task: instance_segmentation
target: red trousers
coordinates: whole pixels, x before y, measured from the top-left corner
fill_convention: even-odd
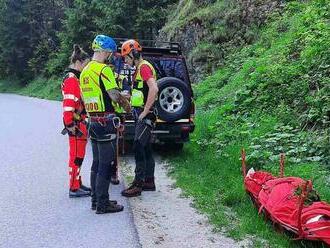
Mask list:
[[[83,160],[85,156],[85,152],[87,141],[87,131],[86,124],[82,123],[79,123],[78,127],[83,134],[81,137],[70,135],[69,136],[69,184],[70,190],[75,190],[79,189],[82,183],[80,173],[80,169],[83,162]]]

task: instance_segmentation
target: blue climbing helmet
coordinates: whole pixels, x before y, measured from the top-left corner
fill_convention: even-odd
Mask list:
[[[92,44],[92,47],[93,51],[101,51],[116,52],[117,50],[117,46],[115,42],[111,37],[104,35],[97,35],[94,40]]]

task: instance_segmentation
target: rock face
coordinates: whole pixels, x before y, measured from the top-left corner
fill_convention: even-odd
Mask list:
[[[176,29],[173,35],[170,35],[162,31],[161,31],[159,35],[158,40],[166,40],[179,42],[182,48],[185,55],[188,55],[204,37],[208,34],[208,30],[199,23],[189,22],[184,26],[180,28],[176,28]]]
[[[280,8],[285,5],[283,4],[281,0],[239,0],[238,3],[240,5],[241,13],[241,20],[246,24],[252,24],[257,25],[259,26],[263,24],[269,15]]]
[[[187,64],[190,76],[191,82],[197,82],[200,78],[201,73],[203,73],[200,65],[199,67],[199,62],[195,63],[195,57],[191,56],[191,52],[192,52],[202,40],[210,34],[209,30],[203,26],[200,22],[192,22],[194,21],[188,23],[184,26],[176,29],[172,36],[164,32],[160,32],[158,40],[165,40],[179,42],[181,46],[183,53],[187,59]]]
[[[181,17],[181,23],[173,16],[159,33],[158,40],[176,41],[180,43],[187,61],[188,68],[193,82],[198,82],[201,78],[210,73],[220,65],[222,59],[225,55],[225,51],[228,46],[241,46],[253,42],[255,38],[255,33],[249,31],[253,27],[258,27],[264,24],[270,14],[281,9],[283,5],[282,1],[278,0],[236,0],[229,4],[223,4],[223,8],[219,8],[219,13],[204,19],[197,17],[196,11],[205,10],[215,7],[217,0],[193,0],[193,4],[195,8],[191,8],[192,11]],[[180,0],[174,13],[180,13],[180,9],[185,8],[188,1]],[[209,45],[206,48],[196,49],[202,43],[206,43]],[[219,35],[219,29],[225,32]]]

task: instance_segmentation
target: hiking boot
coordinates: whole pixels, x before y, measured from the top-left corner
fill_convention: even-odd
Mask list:
[[[144,191],[156,191],[156,185],[155,187],[154,177],[149,177],[151,178],[146,178],[143,184],[142,189]]]
[[[112,183],[110,184],[117,185],[120,183],[120,182],[117,176],[111,176],[110,182]]]
[[[123,211],[124,207],[124,206],[118,204],[114,204],[110,202],[107,202],[109,203],[102,206],[97,206],[96,209],[96,214],[100,214],[113,213]]]
[[[81,183],[80,189],[82,189],[84,191],[91,192],[91,188],[88,187],[82,184]]]
[[[75,190],[69,190],[69,198],[87,197],[90,196],[90,192],[82,190],[80,187],[79,189]]]
[[[121,192],[122,196],[129,197],[135,197],[141,195],[142,189],[143,181],[138,181],[134,180],[130,186],[131,187],[129,187]]]
[[[96,200],[95,202],[93,201],[91,205],[91,209],[94,210],[96,210],[97,206]],[[112,204],[117,204],[117,201],[115,200],[109,200],[109,202],[107,203]]]

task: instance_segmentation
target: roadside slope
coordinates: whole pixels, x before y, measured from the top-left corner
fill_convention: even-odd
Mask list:
[[[229,236],[239,239],[252,235],[255,241],[254,247],[313,247],[313,244],[302,241],[290,241],[288,236],[277,234],[257,213],[243,189],[239,158],[241,147],[247,148],[249,165],[257,169],[265,169],[277,174],[279,155],[282,151],[287,153],[286,175],[300,176],[306,179],[313,179],[316,188],[320,193],[322,199],[330,201],[329,180],[330,173],[326,165],[329,160],[330,86],[330,54],[328,48],[330,44],[329,15],[330,5],[329,1],[292,1],[286,5],[283,15],[273,15],[255,43],[231,53],[217,72],[200,83],[195,87],[197,107],[196,130],[192,138],[192,142],[186,146],[183,153],[171,158],[171,162],[178,186],[183,188],[185,192],[195,198],[195,205],[202,211],[207,213],[214,225],[226,231]],[[266,240],[267,245],[258,239]]]

